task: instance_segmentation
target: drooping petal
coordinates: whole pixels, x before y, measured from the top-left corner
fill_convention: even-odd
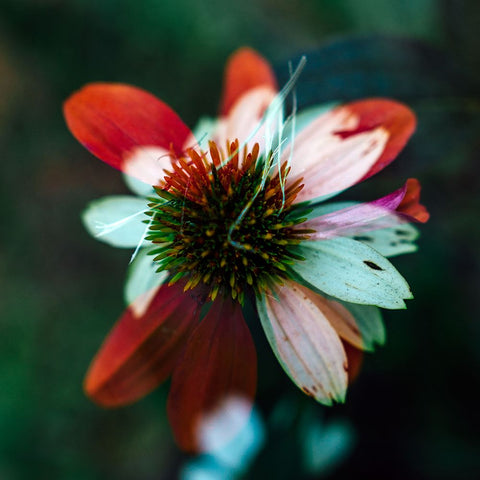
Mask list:
[[[311,293],[310,298],[324,315],[337,333],[340,338],[360,349],[364,349],[365,347],[359,327],[355,318],[343,305],[335,301],[327,299],[321,295]]]
[[[273,90],[277,90],[277,85],[274,74],[268,62],[252,49],[244,47],[236,51],[229,59],[227,63],[224,75],[224,87],[220,110],[222,115],[228,114],[230,110],[240,97],[248,91],[257,87],[268,87]]]
[[[347,342],[344,341],[343,344],[344,349],[347,356],[348,366],[348,381],[349,385],[356,379],[360,372],[363,361],[364,355],[363,351],[354,347]]]
[[[311,297],[312,299],[323,312],[342,340],[355,347],[360,350],[369,351],[373,351],[376,343],[383,344],[385,341],[385,331],[379,307],[368,305],[362,305],[328,299],[319,294]]]
[[[430,215],[425,206],[420,204],[420,196],[421,186],[419,181],[414,178],[408,178],[406,185],[406,192],[404,197],[397,210],[408,219],[413,219],[421,223],[427,222],[430,216]]]
[[[341,305],[350,312],[355,319],[356,326],[359,329],[362,340],[362,350],[369,351],[373,351],[376,345],[384,345],[386,337],[385,329],[382,317],[381,310],[377,307],[370,305],[362,305],[338,301],[336,303]]]
[[[87,209],[83,212],[82,217],[84,225],[89,233],[94,237],[104,242],[117,247],[135,248],[142,240],[142,238],[148,226],[142,222],[148,217],[144,214],[148,210],[146,200],[132,196],[122,195],[104,197],[89,203]]]
[[[177,361],[186,340],[198,321],[202,300],[193,291],[183,292],[183,282],[178,282],[171,286],[164,285],[142,295],[126,310],[107,337],[92,363],[86,376],[84,387],[87,394],[97,403],[109,407],[113,407],[132,403],[150,392],[170,375]]]
[[[402,211],[402,205],[407,195],[410,178],[403,187],[382,198],[367,203],[345,202],[322,204],[315,207],[306,216],[310,219],[304,223],[305,228],[314,229],[315,233],[310,234],[310,240],[319,240],[347,236],[366,244],[373,248],[383,255],[389,257],[416,251],[417,247],[413,242],[418,238],[418,230],[407,222],[417,220]],[[416,204],[419,205],[417,196]]]
[[[155,289],[164,283],[170,273],[166,271],[157,272],[158,264],[153,261],[154,256],[148,253],[153,249],[147,247],[139,250],[134,260],[129,264],[124,290],[124,295],[127,305],[132,304],[137,298],[146,293]]]
[[[215,301],[206,316],[194,331],[187,342],[183,356],[174,371],[167,406],[169,419],[177,442],[185,451],[203,451],[211,448],[211,439],[209,435],[209,425],[214,424],[228,411],[228,405],[234,403],[236,411],[242,411],[241,419],[237,418],[233,425],[225,424],[225,442],[233,437],[248,419],[256,387],[256,377],[257,371],[255,347],[247,326],[243,318],[240,306],[229,299],[220,299]]]
[[[292,155],[290,178],[293,181],[303,176],[305,185],[297,198],[297,202],[314,199],[320,197],[327,198],[374,174],[390,163],[404,146],[414,130],[416,122],[413,112],[400,103],[384,99],[373,99],[351,103],[334,109],[312,122],[296,137],[294,142],[283,154],[284,161]],[[289,151],[293,146],[293,154]]]
[[[136,169],[132,168],[127,158],[133,150],[139,147],[156,147],[168,152],[172,150],[177,155],[181,154],[185,140],[190,134],[190,130],[172,109],[154,96],[136,87],[120,84],[94,83],[86,86],[72,95],[64,104],[64,113],[67,124],[73,135],[93,154],[113,167],[135,176],[145,182],[145,177],[135,175],[134,170],[141,170],[136,160]],[[152,184],[159,179],[154,177],[149,183]]]
[[[337,333],[330,323],[325,314],[314,299],[316,294],[296,283],[289,281],[274,290],[273,295],[263,295],[261,299],[257,299],[257,309],[268,340],[279,362],[295,384],[303,391],[324,405],[331,405],[332,401],[343,402],[345,397],[347,384],[347,367],[344,349]]]
[[[295,264],[293,268],[297,274],[309,284],[333,297],[349,302],[367,305],[374,305],[390,309],[405,308],[404,300],[413,298],[407,282],[393,266],[389,261],[372,248],[360,242],[347,238],[338,238],[329,240],[304,242],[298,248],[298,253],[307,260]]]
[[[320,240],[346,236],[358,235],[368,231],[396,226],[403,222],[396,213],[396,209],[400,204],[404,197],[406,192],[406,184],[403,187],[381,198],[371,202],[353,204],[347,205],[339,210],[331,211],[332,205],[321,205],[315,208],[307,215],[312,219],[305,222],[305,228],[313,229],[315,232],[309,237],[313,240]]]

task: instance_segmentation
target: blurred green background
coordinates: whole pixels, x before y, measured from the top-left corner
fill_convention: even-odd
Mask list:
[[[420,119],[416,135],[394,165],[352,192],[354,199],[376,198],[401,184],[407,176],[417,176],[423,184],[422,199],[432,213],[431,221],[421,229],[420,252],[393,261],[412,285],[416,298],[405,312],[385,312],[387,345],[365,359],[362,373],[349,392],[347,404],[329,409],[315,406],[294,387],[278,368],[260,332],[254,332],[260,357],[258,404],[264,427],[264,444],[244,471],[244,478],[415,479],[480,479],[480,420],[478,410],[480,351],[479,291],[480,285],[480,172],[478,155],[480,139],[480,5],[477,0],[274,0],[244,0],[231,3],[219,0],[0,0],[0,147],[2,162],[0,197],[0,480],[46,479],[117,480],[186,478],[184,466],[189,459],[175,448],[165,415],[166,386],[133,406],[111,412],[99,409],[84,397],[81,385],[88,363],[123,307],[122,287],[130,252],[113,249],[90,238],[81,225],[80,214],[88,201],[109,194],[128,192],[119,174],[87,153],[66,130],[60,105],[70,93],[89,81],[119,81],[141,86],[168,102],[192,128],[200,114],[216,115],[224,61],[238,46],[252,45],[272,62],[282,83],[288,76],[287,61],[307,52],[308,63],[297,88],[300,106],[379,95],[396,98],[410,104]],[[305,439],[316,437],[305,430],[306,419],[328,434],[327,425],[339,427],[316,444],[317,453],[331,456],[321,466],[307,468]]]

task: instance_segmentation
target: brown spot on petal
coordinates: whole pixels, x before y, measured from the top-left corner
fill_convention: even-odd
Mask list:
[[[382,268],[375,263],[371,261],[367,260],[364,260],[363,263],[367,265],[369,267],[374,270],[383,271],[383,268]]]
[[[306,387],[304,387],[306,386],[302,387],[302,391],[307,395],[311,397],[313,397],[314,396],[312,392]]]
[[[373,241],[373,238],[368,236],[354,236],[351,238],[358,241],[369,242]]]

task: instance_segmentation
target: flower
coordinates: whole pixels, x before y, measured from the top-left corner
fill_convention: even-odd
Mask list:
[[[416,229],[407,222],[428,220],[428,212],[419,202],[420,183],[412,178],[396,191],[373,202],[323,204],[325,200],[380,171],[394,159],[415,129],[415,116],[406,106],[388,99],[370,99],[339,106],[321,115],[293,114],[283,121],[281,106],[291,84],[278,94],[275,78],[267,61],[246,47],[233,54],[227,65],[220,117],[206,138],[196,138],[173,110],[157,98],[140,89],[122,84],[91,83],[72,95],[64,104],[65,121],[73,134],[92,154],[119,170],[154,187],[147,199],[133,198],[133,211],[121,212],[105,228],[107,234],[119,227],[131,235],[153,258],[154,269],[143,267],[134,271],[137,279],[145,275],[143,287],[113,328],[90,367],[85,380],[85,391],[95,402],[108,407],[133,403],[172,375],[167,407],[169,418],[177,443],[186,450],[201,450],[209,421],[231,405],[243,405],[246,417],[255,393],[257,372],[255,347],[241,310],[246,301],[254,302],[268,341],[284,370],[298,387],[324,405],[344,401],[349,377],[358,364],[359,352],[385,340],[379,308],[405,308],[404,300],[412,297],[408,284],[385,257],[415,250]]]

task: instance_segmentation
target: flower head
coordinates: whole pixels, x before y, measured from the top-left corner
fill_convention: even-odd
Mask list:
[[[86,393],[99,403],[108,406],[124,405],[142,397],[172,374],[167,412],[178,444],[188,450],[202,449],[208,422],[233,404],[247,415],[256,389],[256,356],[254,344],[241,312],[246,300],[252,300],[272,349],[288,375],[307,394],[324,404],[343,401],[361,350],[372,350],[375,342],[383,343],[384,331],[378,307],[403,309],[411,293],[405,280],[385,257],[415,250],[416,230],[408,222],[428,220],[428,213],[419,202],[419,183],[412,179],[395,192],[369,203],[322,203],[327,199],[378,172],[394,159],[415,129],[415,116],[406,106],[387,99],[364,100],[337,107],[321,115],[294,113],[283,121],[282,101],[289,89],[279,92],[269,64],[251,49],[240,49],[227,64],[220,117],[209,131],[195,137],[171,108],[139,88],[115,84],[91,84],[69,97],[63,110],[72,135],[101,160],[154,187],[131,215],[110,224],[109,231],[119,228],[137,231],[134,244],[143,245],[150,255],[150,266],[135,275],[146,277],[145,286],[114,327],[90,367],[85,383]]]

